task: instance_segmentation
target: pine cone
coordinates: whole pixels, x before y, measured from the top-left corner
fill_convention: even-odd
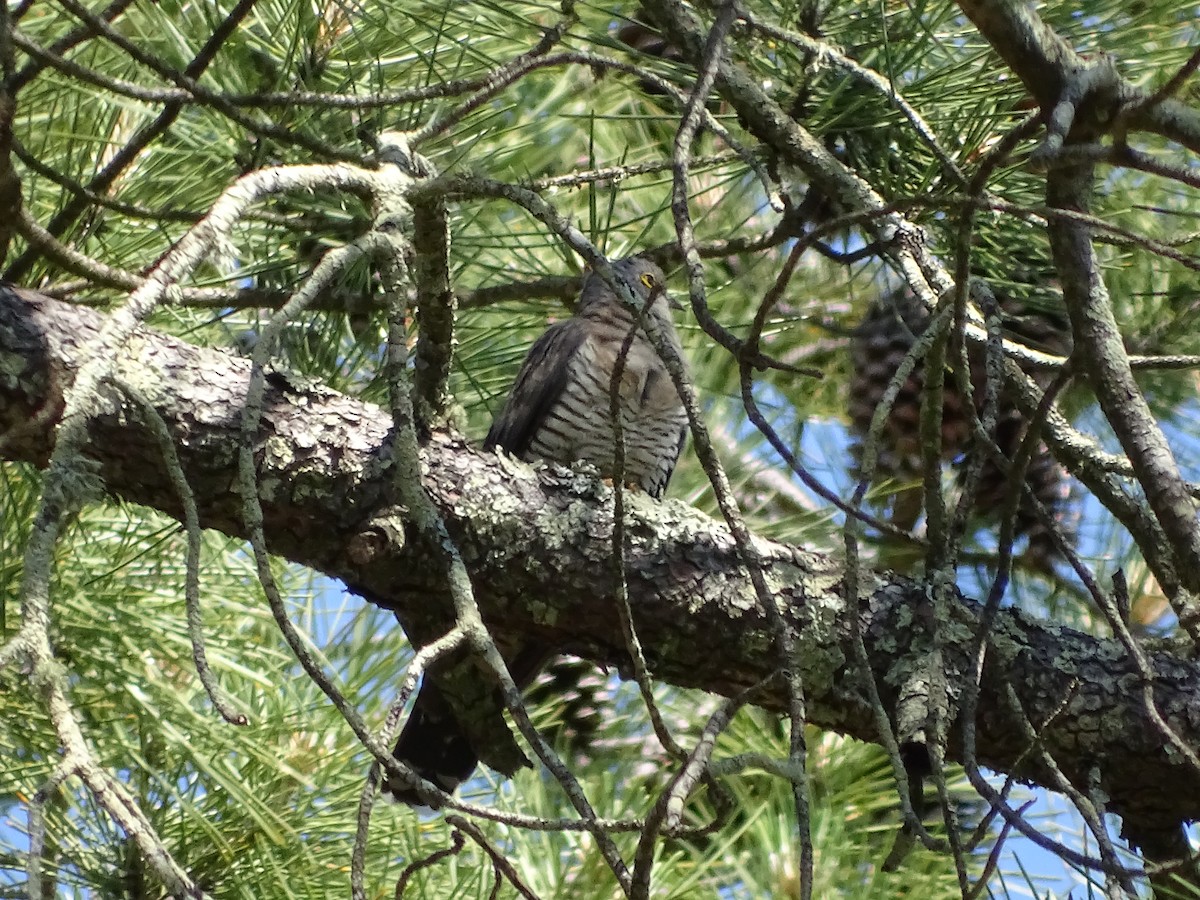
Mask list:
[[[602,711],[605,700],[601,695],[606,687],[605,678],[593,663],[573,657],[562,656],[545,669],[526,693],[526,701],[529,706],[553,710],[553,721],[540,726],[550,741],[565,744],[573,753],[589,753],[596,734],[602,723]]]
[[[904,289],[873,304],[851,340],[850,428],[856,439],[852,446],[856,473],[861,465],[871,419],[890,382],[915,341],[927,329],[930,316],[912,293]],[[880,438],[873,483],[895,480],[903,486],[889,497],[887,513],[893,524],[910,529],[923,510],[922,463],[920,445],[920,416],[925,369],[920,363],[899,391]],[[974,397],[963,397],[948,378],[944,388],[942,424],[942,459],[948,462],[962,458],[972,450],[971,405],[981,409],[986,386],[983,351],[972,348],[968,353]],[[1044,351],[1064,355],[1069,352],[1069,339],[1064,322],[1050,311],[1021,308],[1014,300],[1001,298],[1005,337]],[[1024,480],[1070,540],[1070,530],[1063,528],[1069,492],[1065,473],[1043,445],[1039,445],[1027,468]],[[1015,534],[1028,536],[1027,562],[1046,569],[1055,554],[1050,534],[1038,520],[1030,504],[1023,500],[1018,509]],[[1027,426],[1012,397],[1002,390],[994,438],[1002,453],[1010,460],[1016,455]],[[1008,477],[992,459],[985,459],[975,494],[975,507],[982,515],[1000,509],[1008,487]],[[1045,374],[1033,375],[1044,388],[1050,379]]]

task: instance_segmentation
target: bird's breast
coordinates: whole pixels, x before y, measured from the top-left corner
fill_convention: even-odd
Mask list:
[[[531,442],[527,456],[568,465],[581,461],[596,466],[605,477],[617,477],[614,461],[615,431],[613,424],[613,380],[621,353],[622,341],[593,339],[583,343],[567,370],[563,390]],[[634,340],[620,365],[617,401],[624,451],[623,482],[634,483],[653,495],[661,494],[678,455],[685,416],[672,380],[654,350],[643,340]]]

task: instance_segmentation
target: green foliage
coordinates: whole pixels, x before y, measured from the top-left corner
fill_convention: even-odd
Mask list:
[[[344,893],[358,799],[368,760],[349,729],[288,654],[258,590],[252,562],[240,543],[208,532],[203,550],[203,601],[208,660],[224,691],[251,722],[240,729],[219,719],[197,681],[184,622],[182,539],[175,524],[134,507],[99,507],[84,513],[60,548],[54,636],[73,678],[71,699],[98,760],[114,771],[184,868],[214,897],[313,897]],[[824,884],[866,898],[875,886],[901,880],[934,896],[950,895],[955,884],[943,858],[923,852],[896,877],[877,871],[899,821],[886,758],[875,748],[812,731],[814,794],[813,826]],[[665,896],[693,898],[731,889],[739,896],[781,897],[795,893],[794,813],[779,781],[751,771],[722,780],[734,805],[717,834],[663,844],[655,868]],[[402,635],[388,615],[291,566],[278,568],[292,618],[319,648],[346,695],[379,722],[407,656]],[[49,872],[65,896],[158,896],[143,860],[82,785],[72,779],[46,805]],[[601,683],[599,728],[570,759],[602,816],[636,817],[672,772],[634,691],[609,679]],[[27,845],[22,807],[60,764],[54,732],[38,699],[7,672],[0,683],[0,811],[1,878],[19,884],[17,860]],[[538,896],[608,897],[611,890],[607,868],[591,840],[576,833],[533,832],[492,824],[488,833]],[[369,843],[368,896],[387,894],[400,866],[448,845],[452,829],[442,820],[386,804],[376,812]],[[570,818],[570,806],[550,778],[526,771],[503,787],[481,775],[460,792],[465,799],[504,810],[553,818]],[[461,855],[415,875],[415,896],[486,897],[493,881],[488,858],[469,843]],[[721,740],[721,754],[786,755],[786,728],[765,714],[745,710]],[[16,556],[37,487],[32,471],[6,465],[5,560]],[[679,739],[687,743],[713,702],[695,693],[662,688],[658,697]],[[8,565],[0,592],[8,603],[7,633],[16,628],[20,570]],[[703,795],[688,810],[697,827],[718,815]],[[547,727],[556,712],[552,703],[539,711],[539,727]],[[622,835],[619,842],[631,855],[637,835]]]

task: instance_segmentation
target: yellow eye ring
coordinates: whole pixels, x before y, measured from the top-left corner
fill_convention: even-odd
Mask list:
[[[653,274],[647,272],[642,274],[640,278],[641,283],[648,289],[653,289],[656,285],[656,280]]]

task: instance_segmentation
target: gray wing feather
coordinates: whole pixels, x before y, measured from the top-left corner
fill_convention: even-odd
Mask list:
[[[661,483],[652,495],[656,499],[660,499],[665,492],[681,455],[689,434],[689,427],[685,424],[680,430],[673,455],[669,459]]]
[[[496,417],[484,443],[484,449],[502,448],[519,458],[525,454],[542,423],[563,392],[571,361],[587,337],[587,324],[576,318],[553,325],[534,344],[525,359],[503,408]]]

